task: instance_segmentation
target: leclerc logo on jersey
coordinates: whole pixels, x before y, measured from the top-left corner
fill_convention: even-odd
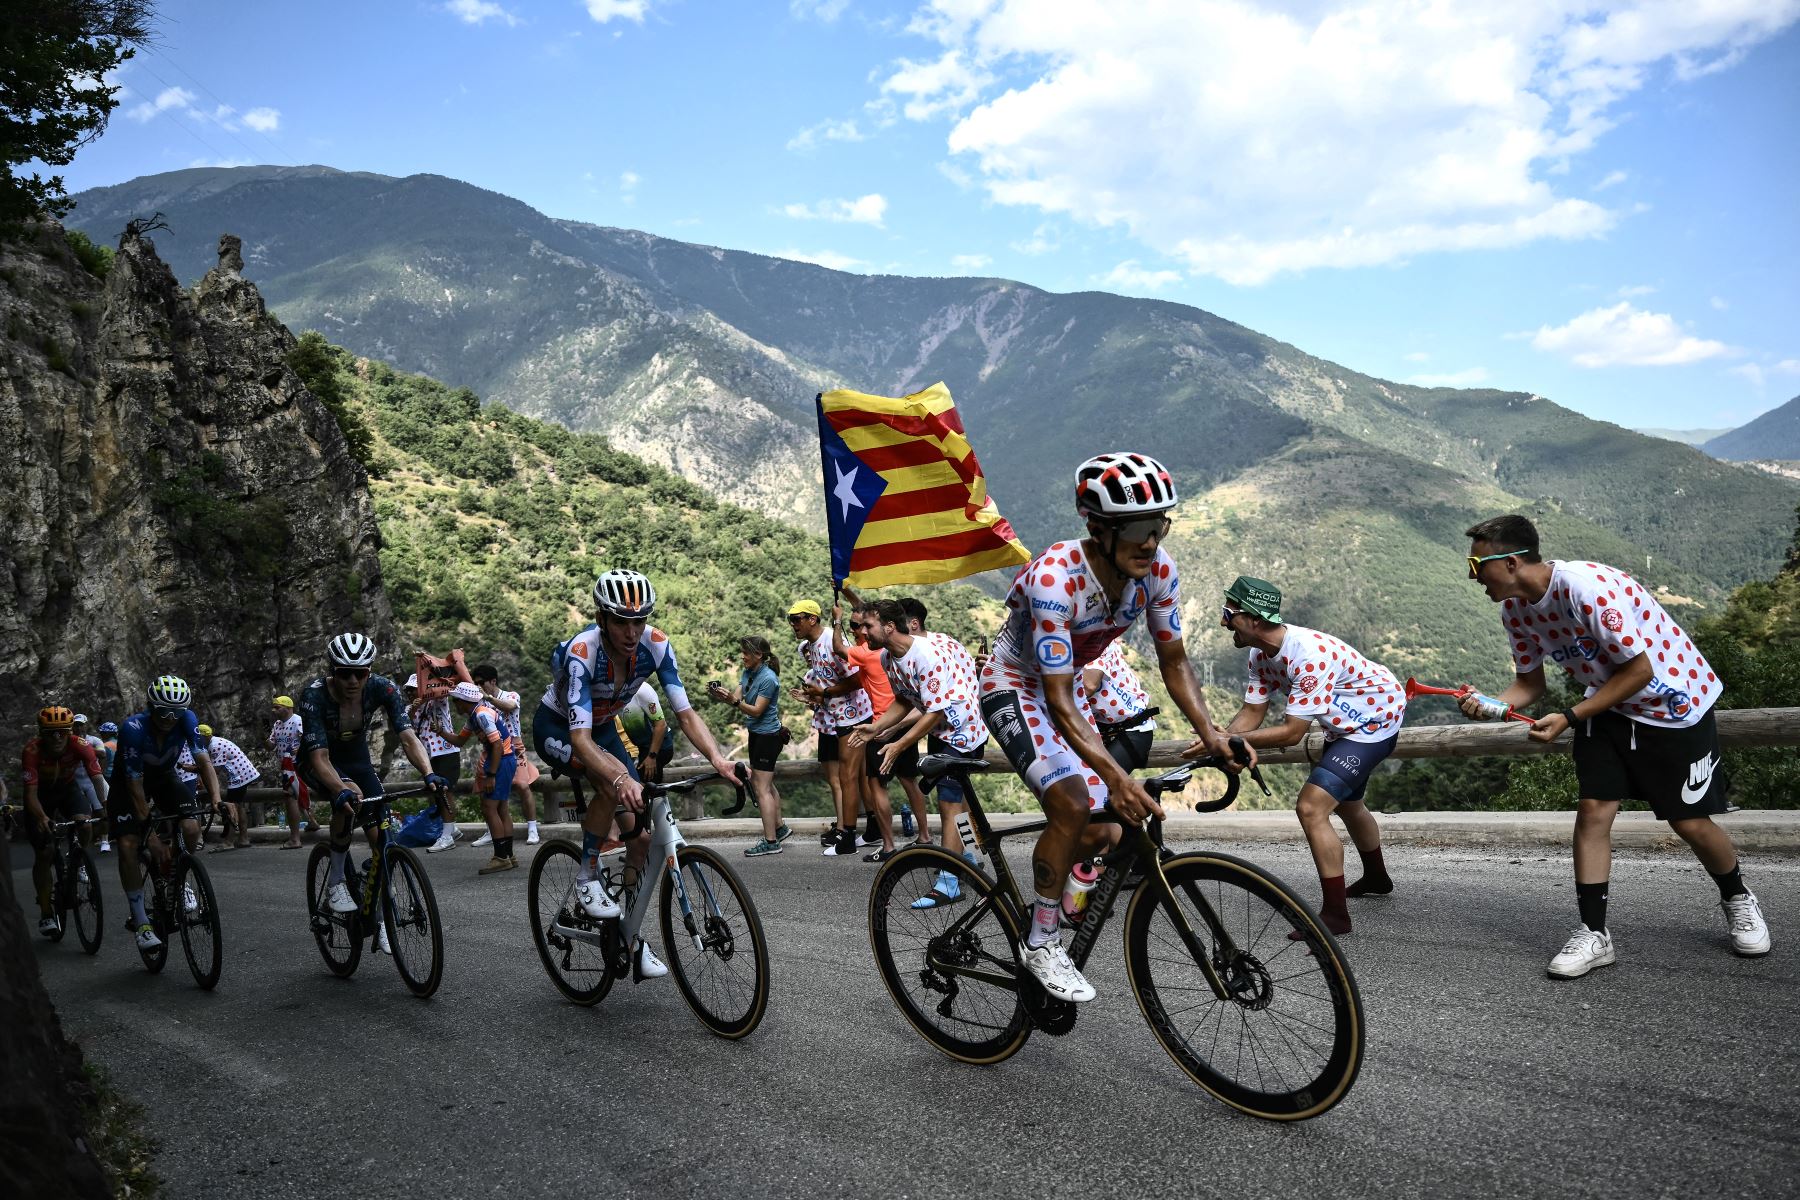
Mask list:
[[[1676,718],[1683,718],[1690,712],[1693,706],[1690,694],[1669,685],[1653,677],[1648,686],[1649,692],[1662,698],[1669,713]]]
[[[1072,660],[1072,650],[1069,642],[1061,638],[1049,638],[1042,642],[1040,648],[1040,659],[1044,666],[1050,668],[1057,668],[1069,665]]]

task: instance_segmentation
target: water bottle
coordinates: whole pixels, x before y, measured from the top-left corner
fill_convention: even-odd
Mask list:
[[[1099,866],[1092,860],[1076,862],[1066,882],[1061,903],[1065,919],[1071,924],[1078,924],[1085,914],[1090,895],[1101,873]]]

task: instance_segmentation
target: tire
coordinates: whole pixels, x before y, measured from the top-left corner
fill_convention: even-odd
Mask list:
[[[1025,1044],[1033,1027],[1016,982],[1025,971],[1018,957],[1019,931],[1009,911],[997,901],[993,881],[959,856],[936,847],[907,847],[881,865],[870,892],[868,921],[870,941],[884,985],[902,1013],[924,1039],[944,1054],[963,1062],[984,1065],[1007,1060]],[[942,872],[952,873],[960,883],[960,901],[917,910],[912,903],[930,895]],[[988,980],[944,970],[933,963],[985,970],[996,978]]]
[[[386,923],[394,963],[405,985],[416,996],[423,999],[433,995],[441,983],[444,956],[441,923],[430,881],[416,855],[406,847],[391,845],[384,850],[389,871],[382,897],[382,918]]]
[[[57,921],[57,929],[46,937],[53,943],[60,943],[65,936],[67,924],[63,913],[71,907],[72,886],[76,881],[67,878],[68,865],[61,853],[56,853],[53,847],[51,859],[53,877],[51,888],[52,905]]]
[[[1269,1120],[1292,1121],[1318,1116],[1344,1098],[1359,1072],[1364,1042],[1363,1014],[1354,979],[1331,935],[1304,904],[1275,876],[1239,859],[1217,853],[1189,853],[1163,862],[1163,871],[1189,927],[1235,992],[1220,1001],[1177,931],[1164,890],[1151,877],[1134,894],[1126,915],[1125,948],[1129,978],[1143,1013],[1163,1048],[1200,1087],[1240,1111]],[[1233,945],[1231,961],[1219,962],[1220,939],[1201,911],[1209,907]]]
[[[177,921],[186,959],[197,984],[204,990],[212,990],[218,983],[222,969],[222,939],[221,922],[214,891],[203,863],[185,855],[178,867],[173,894],[180,906]],[[186,911],[184,888],[192,887],[197,903],[195,911]]]
[[[146,968],[152,973],[160,973],[165,965],[169,951],[169,941],[174,935],[168,898],[168,887],[156,874],[154,864],[143,867],[143,878],[148,893],[146,897],[147,911],[153,928],[161,943],[154,949],[137,948]]]
[[[592,1007],[605,997],[615,978],[612,965],[617,956],[618,921],[596,921],[583,912],[573,898],[574,879],[581,862],[581,850],[572,840],[557,838],[543,843],[533,860],[528,885],[528,902],[533,938],[544,968],[557,988],[570,1002]],[[603,939],[600,945],[556,931],[558,926]]]
[[[97,954],[102,944],[104,924],[104,892],[97,863],[91,851],[82,846],[72,860],[77,869],[75,879],[71,881],[69,910],[72,914],[79,940],[85,952],[91,955]],[[83,885],[80,877],[84,868],[88,881]]]
[[[683,996],[702,1024],[719,1037],[736,1040],[753,1032],[765,1013],[770,992],[770,968],[764,931],[748,890],[723,858],[708,848],[690,845],[680,848],[675,865],[689,910],[683,913],[676,897],[676,876],[670,872],[663,876],[660,900],[660,924],[667,961]]]
[[[339,978],[347,978],[355,972],[362,954],[361,913],[337,914],[331,911],[326,899],[330,852],[329,846],[322,843],[314,846],[307,864],[307,907],[310,929],[329,970]]]

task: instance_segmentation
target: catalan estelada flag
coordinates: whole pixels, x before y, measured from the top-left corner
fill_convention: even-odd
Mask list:
[[[949,581],[987,570],[1023,565],[1031,557],[987,493],[985,477],[968,440],[948,389],[942,382],[897,400],[838,389],[818,396],[820,436],[834,582],[864,587]]]

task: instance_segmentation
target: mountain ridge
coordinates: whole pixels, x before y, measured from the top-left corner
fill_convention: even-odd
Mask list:
[[[1709,440],[1700,447],[1707,453],[1731,461],[1771,460],[1788,461],[1800,459],[1800,395],[1763,414],[1745,424]]]

